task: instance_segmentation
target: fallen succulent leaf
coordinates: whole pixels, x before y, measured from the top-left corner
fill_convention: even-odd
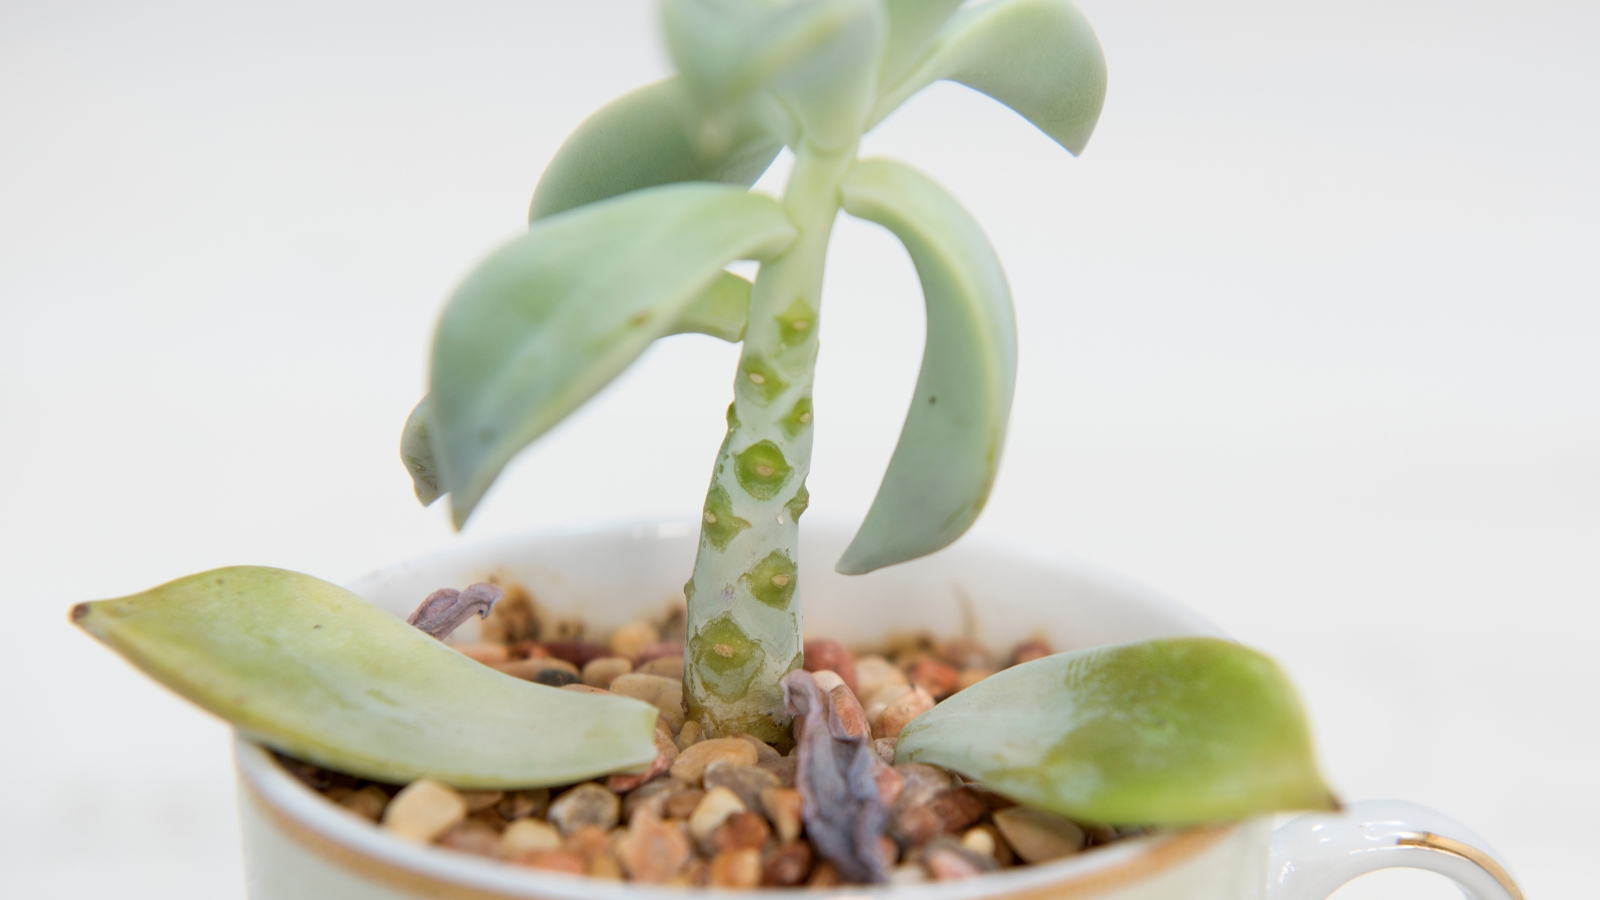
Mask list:
[[[1236,643],[1213,638],[1179,637],[1093,648],[1041,658],[1000,672],[956,694],[906,725],[896,745],[896,761],[929,763],[954,770],[1019,803],[1088,823],[1174,825],[1237,820],[1274,811],[1338,808],[1316,767],[1308,726],[1291,684],[1270,658]]]
[[[130,597],[80,604],[72,610],[72,620],[164,685],[231,723],[253,739],[292,756],[353,775],[391,783],[409,783],[425,776],[456,788],[488,790],[567,784],[618,771],[638,770],[655,759],[654,708],[624,697],[588,695],[534,685],[481,665],[339,587],[302,574],[262,567],[233,567],[195,574]]]

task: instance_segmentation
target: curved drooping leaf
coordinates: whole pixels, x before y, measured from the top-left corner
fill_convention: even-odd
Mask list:
[[[425,395],[409,415],[403,428],[400,449],[401,459],[413,481],[415,495],[422,505],[429,506],[445,493],[440,486],[437,469],[429,436],[429,400]]]
[[[454,522],[459,528],[512,456],[591,397],[637,358],[652,341],[667,333],[691,304],[731,260],[770,258],[791,243],[796,232],[777,200],[724,185],[686,184],[647,188],[540,220],[477,266],[449,301],[435,335],[431,372],[429,438],[442,488],[450,492]]]
[[[1266,656],[1229,641],[1204,637],[1179,637],[1100,647],[1055,655],[1006,669],[958,693],[912,721],[898,737],[896,761],[928,763],[953,769],[1020,803],[1088,823],[1182,825],[1235,820],[1277,811],[1336,809],[1338,805],[1319,773],[1302,707],[1284,673]]]
[[[306,575],[263,567],[232,567],[192,575],[130,597],[81,604],[72,611],[74,621],[153,678],[269,747],[342,772],[397,784],[427,776],[464,789],[505,789],[562,784],[646,765],[654,758],[655,708],[621,697],[582,694],[546,687],[505,675],[470,659],[341,588]]]
[[[889,26],[879,80],[881,86],[893,85],[915,63],[937,33],[960,4],[962,0],[885,0]]]
[[[1012,108],[1072,153],[1082,152],[1101,113],[1107,81],[1104,56],[1090,24],[1068,0],[993,0],[957,11],[950,19],[913,70],[883,92],[873,114],[876,123],[911,96],[936,80],[951,79],[981,92]]]
[[[703,334],[730,342],[741,341],[745,328],[752,285],[747,279],[723,271],[692,301],[667,334]],[[426,507],[443,495],[428,429],[429,399],[425,395],[413,409],[403,428],[400,451],[401,459],[412,479],[417,499]]]
[[[662,16],[668,47],[683,79],[702,107],[715,118],[741,109],[769,90],[779,95],[798,118],[808,140],[825,149],[836,149],[858,136],[877,97],[877,73],[887,22],[882,0],[803,0],[791,3],[714,0],[664,0]]]
[[[750,186],[762,175],[783,146],[783,141],[750,117],[736,121],[714,148],[697,139],[699,114],[679,78],[670,78],[632,91],[605,106],[586,119],[561,146],[541,176],[531,204],[530,221],[635,190],[672,183],[704,181]]]
[[[867,160],[856,165],[843,184],[843,206],[849,214],[884,225],[905,244],[922,282],[927,312],[926,342],[921,370],[906,421],[878,493],[861,528],[836,567],[843,574],[859,574],[921,556],[944,547],[964,533],[985,505],[996,473],[1012,399],[1016,368],[1016,332],[1009,288],[999,262],[979,226],[961,206],[932,181],[904,165],[886,160]]]
[[[750,281],[728,272],[723,272],[695,298],[678,318],[667,334],[683,334],[694,333],[707,335],[732,343],[741,341],[746,327],[751,292],[753,287]]]

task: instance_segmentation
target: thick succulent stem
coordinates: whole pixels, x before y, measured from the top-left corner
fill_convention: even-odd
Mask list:
[[[807,503],[806,481],[812,450],[811,398],[823,267],[831,229],[840,206],[839,186],[855,159],[856,146],[825,152],[802,142],[783,202],[800,235],[784,255],[763,265],[754,284],[726,437],[719,452],[703,514],[701,538],[693,575],[687,586],[689,638],[685,648],[684,688],[690,713],[710,735],[746,732],[771,740],[787,740],[788,724],[780,678],[802,664],[797,522]]]

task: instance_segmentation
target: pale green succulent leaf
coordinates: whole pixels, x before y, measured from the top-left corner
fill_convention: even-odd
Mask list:
[[[753,107],[764,95],[777,95],[798,120],[806,139],[828,150],[854,140],[863,129],[877,96],[877,72],[888,22],[881,0],[802,0],[790,3],[756,2],[749,0],[667,0],[663,5],[663,26],[669,49],[684,81],[711,123]]]
[[[741,341],[746,326],[751,284],[748,280],[728,272],[722,272],[689,305],[667,334],[703,334],[733,343]],[[416,497],[426,507],[444,495],[428,434],[429,399],[425,395],[410,414],[403,429],[401,444],[401,459],[412,479]]]
[[[746,326],[751,293],[753,286],[750,281],[732,273],[722,272],[695,298],[678,318],[668,334],[697,333],[715,337],[733,344],[742,340]]]
[[[919,58],[937,33],[960,4],[962,0],[884,0],[889,23],[887,40],[880,72],[880,84],[887,85],[894,84]]]
[[[496,251],[467,277],[448,303],[435,334],[431,369],[429,435],[442,490],[450,492],[454,522],[460,527],[510,458],[623,372],[651,342],[667,333],[731,260],[768,258],[788,247],[796,232],[777,200],[729,186],[683,184],[648,188],[536,221],[527,232]]]
[[[271,748],[341,772],[395,784],[429,777],[460,788],[492,790],[563,784],[647,765],[654,757],[655,708],[621,697],[583,694],[546,687],[505,675],[474,661],[341,588],[306,575],[264,567],[231,567],[192,575],[133,596],[78,605],[73,612],[75,622],[159,682]]]
[[[443,495],[439,482],[437,469],[429,436],[429,401],[425,395],[410,414],[403,428],[400,449],[401,459],[413,481],[415,496],[425,506],[429,506]]]
[[[558,150],[539,180],[530,208],[530,221],[632,191],[677,182],[707,181],[748,186],[756,181],[780,151],[784,141],[751,116],[729,121],[714,145],[698,139],[701,117],[680,79],[674,77],[642,87],[607,104],[584,121]]]
[[[922,88],[942,78],[959,82],[1006,104],[1075,155],[1082,151],[1092,133],[1103,106],[1107,80],[1104,56],[1094,31],[1080,11],[1067,0],[992,0],[956,11],[912,71],[882,92],[872,120],[877,122]]]
[[[896,746],[896,762],[932,764],[952,769],[1021,804],[1089,823],[1178,826],[1238,820],[1279,811],[1335,809],[1339,806],[1318,772],[1307,722],[1291,683],[1270,658],[1240,645],[1216,638],[1181,637],[1099,647],[1051,656],[1006,669],[950,697],[904,727]]]
[[[1009,288],[999,262],[980,227],[959,204],[931,180],[899,162],[868,160],[858,163],[843,183],[843,207],[852,215],[884,225],[906,246],[922,282],[927,314],[926,340],[922,365],[908,415],[878,493],[860,530],[836,566],[844,574],[859,574],[931,553],[951,543],[967,530],[986,503],[997,470],[1014,389],[1016,366],[1016,330]]]

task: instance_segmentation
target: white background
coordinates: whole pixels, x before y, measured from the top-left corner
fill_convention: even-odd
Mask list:
[[[1111,87],[1097,136],[1076,160],[999,105],[952,85],[927,91],[868,139],[868,151],[904,158],[941,181],[983,221],[1010,273],[1021,323],[1021,372],[1006,465],[978,532],[1094,560],[1165,591],[1285,663],[1307,698],[1329,776],[1346,798],[1409,797],[1467,821],[1502,852],[1532,898],[1584,896],[1599,796],[1594,642],[1600,619],[1600,52],[1600,5],[1582,0],[1275,2],[1084,0],[1111,62]],[[427,339],[441,301],[471,263],[518,230],[537,175],[564,135],[601,102],[668,71],[649,2],[0,2],[0,647],[0,892],[16,897],[237,898],[241,893],[225,729],[143,679],[65,622],[73,601],[125,594],[195,570],[243,562],[290,567],[334,580],[463,539],[573,521],[697,511],[729,396],[734,350],[704,337],[670,339],[512,467],[462,538],[413,501],[395,450],[400,425],[423,386]],[[839,225],[826,290],[813,495],[815,515],[850,518],[864,512],[893,444],[920,358],[921,304],[905,254],[874,226]],[[1362,879],[1341,900],[1453,896],[1434,876],[1399,873]]]

